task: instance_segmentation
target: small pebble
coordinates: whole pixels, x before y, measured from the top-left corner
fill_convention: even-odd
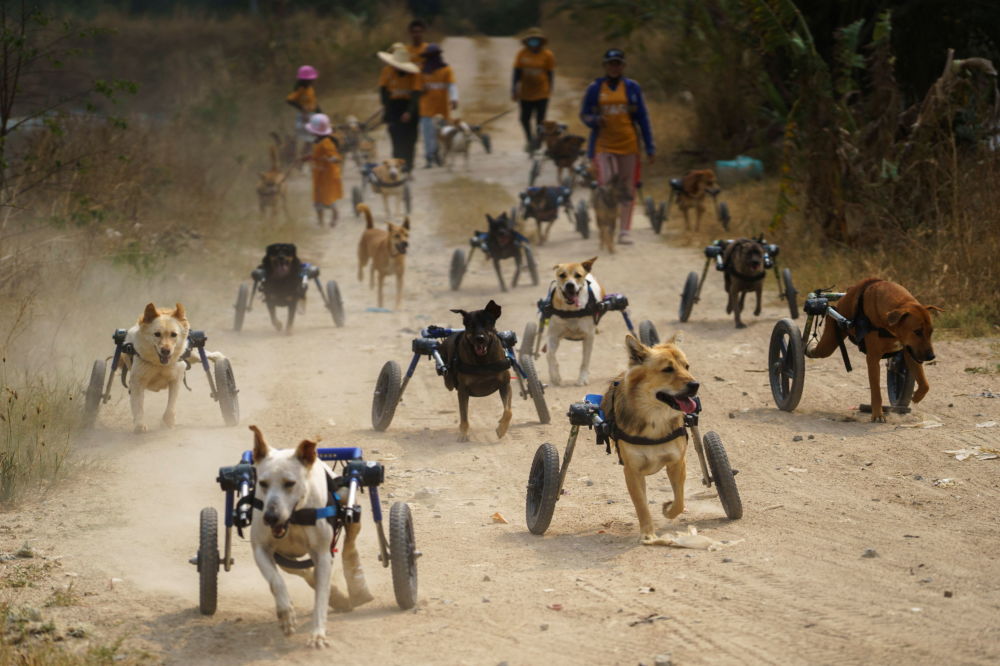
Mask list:
[[[866,548],[861,556],[863,558],[874,558],[879,557],[877,551],[873,548]]]
[[[722,558],[722,563],[731,563],[733,562],[732,558],[727,558],[729,557],[725,558]]]
[[[611,504],[615,503],[615,500],[611,499],[608,499],[606,503],[610,505]]]
[[[549,627],[549,625],[547,624],[541,624],[540,626],[540,630],[543,631],[547,631]]]
[[[663,654],[657,655],[654,659],[654,666],[672,666],[672,657],[668,652]]]
[[[927,577],[929,578],[924,578],[919,580],[919,583],[921,583],[925,584],[933,582],[933,578]]]
[[[953,592],[951,591],[944,591],[944,597],[948,598],[952,598],[953,596]]]
[[[923,480],[925,478],[921,475],[917,474],[915,475],[913,475],[913,479],[919,481]]]
[[[803,437],[800,435],[794,435],[792,439],[793,442],[798,442],[803,441]]]
[[[490,599],[487,597],[482,597],[482,602],[485,603],[490,603]]]
[[[485,582],[491,582],[492,579],[487,575],[484,575],[482,581]]]

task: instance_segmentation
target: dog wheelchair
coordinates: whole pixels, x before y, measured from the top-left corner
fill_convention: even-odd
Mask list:
[[[670,190],[666,201],[657,204],[652,196],[644,197],[644,210],[655,233],[659,234],[663,225],[668,219],[671,205],[684,191],[682,178],[671,178],[669,182]],[[731,217],[728,205],[724,202],[719,202],[718,197],[720,190],[716,189],[706,192],[713,198],[713,206],[717,219],[724,230],[728,231]]]
[[[457,291],[477,249],[481,251],[487,259],[493,260],[496,273],[502,291],[506,292],[507,288],[502,276],[499,262],[501,258],[495,258],[489,246],[490,232],[475,231],[469,241],[470,249],[467,256],[462,249],[456,249],[452,255],[449,272],[449,283],[452,291]],[[537,286],[539,282],[538,269],[528,238],[513,230],[508,242],[514,245],[518,250],[523,252],[533,286]],[[520,269],[518,269],[511,286],[516,288]],[[512,209],[510,214],[512,222],[516,219],[516,209]]]
[[[679,321],[687,322],[694,306],[700,299],[700,294],[710,267],[714,261],[716,271],[724,271],[726,267],[723,258],[726,248],[735,241],[731,240],[718,240],[704,248],[706,260],[700,279],[697,272],[692,271],[688,275],[683,286],[679,311]],[[769,243],[762,238],[756,239],[764,248],[764,265],[765,272],[760,279],[766,278],[766,271],[773,268],[778,287],[780,298],[786,301],[792,319],[797,319],[799,315],[796,290],[793,283],[791,269],[785,268],[780,271],[775,260],[781,248],[777,245]]]
[[[379,374],[374,392],[372,408],[372,425],[374,430],[381,432],[386,430],[391,423],[396,409],[421,357],[425,356],[433,360],[438,375],[442,376],[450,371],[439,350],[442,340],[465,329],[443,327],[432,325],[421,330],[420,336],[412,341],[413,355],[404,378],[398,363],[392,360],[385,363]],[[518,360],[514,351],[517,340],[514,331],[498,331],[497,334],[505,350],[506,359],[514,371],[522,399],[532,398],[540,423],[546,424],[551,421],[544,395],[544,389],[539,379],[531,358],[523,355]]]
[[[569,464],[572,458],[580,428],[584,426],[594,430],[597,445],[605,445],[607,454],[611,454],[611,428],[600,405],[603,396],[599,394],[588,394],[583,401],[571,404],[567,414],[571,427],[561,466],[556,446],[548,442],[541,444],[535,452],[529,473],[526,496],[526,523],[531,534],[542,535],[548,528],[564,484]],[[707,487],[715,485],[726,516],[733,521],[743,516],[742,504],[734,477],[739,472],[731,468],[721,437],[715,431],[708,431],[702,439],[699,428],[700,398],[694,397],[697,410],[684,416],[684,426],[689,432],[698,456],[702,473],[702,483]]]
[[[312,524],[325,518],[333,524],[334,537],[329,549],[335,554],[338,539],[345,525],[360,522],[362,509],[357,497],[367,489],[371,502],[371,514],[376,526],[379,544],[379,560],[385,568],[391,567],[394,592],[397,604],[403,610],[413,608],[417,600],[417,559],[422,555],[416,548],[412,516],[409,506],[403,502],[394,502],[389,512],[389,536],[387,540],[383,527],[379,488],[384,480],[384,466],[379,462],[363,460],[362,449],[355,447],[317,448],[318,459],[331,463],[331,467],[341,466],[341,476],[326,479],[330,495],[328,506],[320,509],[301,509],[292,514],[292,524]],[[255,501],[256,471],[252,459],[252,451],[244,451],[237,465],[220,468],[216,480],[225,494],[224,524],[225,528],[224,547],[220,555],[218,540],[218,516],[215,507],[206,507],[200,511],[198,552],[189,562],[196,566],[199,576],[199,610],[204,616],[216,613],[219,568],[229,572],[234,562],[232,555],[232,531],[234,526],[242,539],[244,530],[250,526],[254,509],[262,510],[259,500]],[[312,559],[292,559],[275,552],[274,559],[279,566],[294,569],[307,569],[313,567]],[[339,506],[340,492],[347,490],[346,506]]]
[[[372,162],[361,165],[360,169],[361,177],[360,184],[352,187],[351,193],[352,207],[355,217],[359,216],[357,209],[358,204],[363,203],[366,186],[371,186],[375,192],[379,188],[391,189],[397,187],[402,187],[402,198],[406,214],[411,214],[411,194],[408,174],[397,183],[381,183],[374,172],[375,167],[379,166],[379,163]]]
[[[530,187],[518,195],[519,204],[517,217],[523,219],[534,218],[539,224],[553,222],[558,218],[560,208],[564,210],[567,216],[584,239],[590,239],[590,216],[586,201],[582,199],[574,205],[572,198],[572,187],[565,185],[561,186]],[[545,199],[545,209],[537,209],[532,202],[532,195],[544,190]]]
[[[210,368],[205,349],[207,337],[203,330],[191,330],[188,334],[185,351],[180,359],[187,365],[189,370],[192,365],[191,356],[196,350],[209,385],[211,398],[219,403],[223,419],[227,426],[236,426],[239,421],[238,391],[229,359],[221,359],[214,362],[214,373]],[[110,374],[107,370],[107,361],[103,358],[94,361],[85,395],[84,410],[84,422],[87,429],[94,426],[101,405],[110,401],[111,389],[116,372],[121,369],[120,378],[122,386],[128,389],[127,370],[122,360],[123,355],[134,356],[136,352],[130,343],[126,343],[127,329],[118,328],[114,333],[115,350],[111,360]]]
[[[651,346],[659,343],[659,334],[650,320],[641,320],[637,334],[627,310],[629,304],[626,296],[622,294],[610,294],[598,302],[592,291],[589,295],[588,304],[584,309],[562,312],[555,310],[553,306],[553,295],[557,285],[553,282],[546,297],[537,302],[539,317],[538,322],[527,322],[522,339],[521,354],[522,363],[527,356],[529,360],[539,357],[542,343],[542,333],[553,315],[577,317],[591,316],[597,324],[608,311],[620,311],[629,332],[637,336],[644,345]]]
[[[844,293],[818,289],[809,293],[803,307],[807,316],[804,329],[801,333],[795,323],[789,319],[781,319],[774,326],[770,339],[768,355],[768,374],[772,395],[777,407],[784,411],[793,411],[799,404],[804,386],[805,368],[805,345],[802,340],[818,340],[824,322],[828,315],[837,327],[846,334],[854,323],[839,313],[832,304],[843,297]],[[909,405],[914,392],[915,378],[910,372],[904,357],[905,351],[901,350],[884,355],[887,362],[886,384],[890,405],[883,407],[883,411],[904,414],[911,412]],[[852,367],[843,338],[840,343],[841,354],[846,370],[851,373]],[[862,403],[859,407],[861,412],[870,413],[872,406]],[[850,339],[861,347],[862,337]]]
[[[297,297],[292,301],[271,292],[268,287],[267,276],[264,268],[259,267],[251,271],[252,286],[248,287],[246,283],[240,284],[234,308],[234,330],[238,332],[242,330],[246,313],[251,311],[255,296],[259,293],[266,304],[277,307],[297,308],[299,303],[304,302],[310,279],[314,282],[326,309],[331,313],[334,322],[337,327],[342,327],[346,321],[342,298],[337,283],[332,280],[327,281],[325,290],[319,280],[320,268],[312,264],[302,261],[299,273],[300,281]],[[291,246],[292,255],[295,255],[295,246],[291,244],[272,244],[266,249],[269,254],[275,246],[282,245]],[[289,319],[289,326],[294,319],[293,312]]]

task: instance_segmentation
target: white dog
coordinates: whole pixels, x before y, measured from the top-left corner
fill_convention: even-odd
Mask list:
[[[555,283],[552,290],[552,313],[548,328],[547,356],[550,382],[557,386],[562,383],[556,356],[560,340],[564,339],[583,342],[583,352],[579,376],[576,382],[576,386],[585,386],[589,380],[589,366],[597,328],[591,308],[604,298],[603,290],[590,271],[597,257],[581,262],[555,265]]]
[[[304,440],[294,449],[270,449],[257,426],[249,426],[254,433],[253,461],[257,475],[256,497],[263,504],[254,512],[251,527],[251,541],[255,560],[275,599],[279,626],[286,635],[291,635],[295,628],[295,615],[285,582],[275,561],[275,554],[288,559],[296,559],[308,554],[313,563],[313,568],[301,569],[281,567],[287,572],[302,576],[315,591],[312,628],[308,646],[318,648],[327,647],[326,622],[328,605],[337,610],[348,611],[372,600],[360,563],[356,544],[360,523],[347,523],[342,551],[343,567],[348,589],[347,597],[331,582],[333,527],[326,519],[320,518],[313,524],[292,524],[293,513],[301,509],[319,509],[327,506],[330,496],[326,478],[333,473],[323,461],[318,460],[315,442]]]
[[[442,159],[446,166],[450,169],[452,165],[452,155],[462,154],[464,158],[464,166],[467,170],[469,166],[469,154],[474,134],[473,128],[461,119],[446,120],[440,116],[436,116],[438,127],[438,138]]]

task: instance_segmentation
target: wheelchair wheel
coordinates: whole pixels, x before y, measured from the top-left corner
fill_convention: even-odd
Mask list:
[[[685,282],[681,296],[681,301],[679,311],[679,319],[682,323],[688,321],[695,302],[699,279],[697,273],[692,271],[688,275]]]
[[[728,231],[731,219],[731,218],[727,203],[722,202],[717,205],[717,217],[724,230]]]
[[[653,346],[659,343],[660,339],[657,331],[653,323],[649,320],[642,320],[639,325],[639,339],[644,345]]]
[[[488,134],[484,133],[480,135],[480,139],[486,153],[491,155],[492,151],[492,145],[491,136]]]
[[[202,509],[200,514],[199,535],[199,547],[197,555],[197,568],[199,575],[199,609],[202,615],[213,615],[217,608],[217,587],[220,558],[218,547],[218,519],[216,510],[210,507]]]
[[[905,360],[905,352],[899,351],[887,360],[887,390],[890,403],[893,407],[907,408],[911,402],[915,384],[915,378],[910,372]]]
[[[658,206],[652,219],[654,231],[658,234],[661,232],[662,227],[667,215],[667,203],[663,202]]]
[[[530,320],[526,325],[523,335],[520,341],[520,352],[519,357],[522,357],[526,355],[534,357],[534,350],[535,340],[538,330],[538,324]]]
[[[529,176],[529,186],[534,186],[537,179],[540,173],[541,167],[541,159],[533,159],[531,168]]]
[[[234,319],[234,331],[240,332],[242,328],[249,303],[249,290],[247,284],[240,284],[238,291],[237,299],[234,305],[235,312]]]
[[[580,200],[575,207],[575,216],[576,229],[584,239],[589,239],[589,213],[586,202],[584,200]]]
[[[420,554],[416,549],[412,516],[408,504],[401,502],[395,502],[390,509],[389,531],[390,535],[389,549],[394,592],[397,604],[401,610],[407,610],[416,606],[417,596],[417,568],[416,561]]]
[[[456,248],[452,256],[449,274],[449,283],[452,291],[457,291],[460,287],[466,268],[465,256],[463,250]]]
[[[230,361],[226,359],[221,359],[215,363],[215,378],[217,397],[225,424],[230,427],[238,424],[239,419],[238,391]]]
[[[400,398],[401,382],[401,373],[399,365],[394,361],[390,360],[384,364],[378,377],[373,398],[372,411],[372,425],[374,430],[381,432],[386,430],[392,422],[395,410]]]
[[[768,356],[768,371],[771,390],[776,406],[783,411],[793,411],[800,401],[804,383],[805,364],[804,359],[804,348],[799,329],[791,319],[781,319],[776,323],[771,335]]]
[[[409,214],[411,213],[411,205],[412,201],[411,196],[411,192],[409,184],[404,184],[403,189],[403,200],[405,208],[406,213]]]
[[[84,427],[89,428],[94,426],[102,400],[104,389],[104,383],[106,368],[106,360],[100,359],[94,362],[85,396],[84,409]]]
[[[644,200],[644,209],[647,217],[651,224],[651,226],[658,234],[658,229],[656,219],[656,207],[655,202],[652,196],[647,196]]]
[[[515,206],[510,209],[510,213],[509,213],[512,224],[516,225],[518,221],[518,207]]]
[[[544,389],[538,377],[537,372],[534,366],[533,358],[529,355],[524,355],[518,360],[524,373],[527,384],[528,391],[534,403],[539,420],[541,424],[546,424],[550,423],[551,417],[544,396]]]
[[[704,447],[713,482],[718,489],[719,497],[726,515],[731,520],[741,519],[743,513],[741,500],[735,481],[735,473],[731,468],[725,448],[719,435],[713,431],[709,431],[703,438]]]
[[[352,208],[355,218],[359,217],[360,214],[356,207],[363,202],[363,197],[362,190],[360,186],[353,186],[351,192]]]
[[[539,282],[539,277],[537,264],[530,247],[524,245],[524,249],[527,267],[532,281],[532,286],[538,286]]]
[[[560,474],[558,450],[550,443],[543,443],[536,451],[530,469],[526,495],[526,521],[529,531],[533,534],[540,535],[544,534],[550,524],[558,497],[559,490],[558,486]]]
[[[782,278],[783,294],[787,302],[791,318],[796,320],[799,316],[797,298],[797,293],[792,280],[792,274],[789,268],[782,269]]]
[[[345,315],[342,298],[337,283],[332,280],[327,282],[326,288],[327,302],[334,322],[337,327],[343,327],[345,323]]]

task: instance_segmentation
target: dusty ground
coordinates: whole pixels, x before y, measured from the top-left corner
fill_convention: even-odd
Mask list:
[[[1000,565],[996,557],[999,460],[959,462],[942,452],[977,444],[995,447],[999,430],[975,425],[1000,418],[1000,401],[978,396],[1000,386],[996,375],[966,374],[965,367],[993,365],[989,341],[940,342],[937,363],[927,368],[933,391],[914,413],[876,426],[855,410],[868,397],[864,373],[846,374],[836,359],[808,362],[804,399],[795,414],[774,409],[764,371],[770,327],[784,312],[769,281],[765,313],[740,332],[723,313],[722,277],[713,275],[689,323],[676,323],[678,295],[685,274],[702,266],[700,254],[653,235],[641,213],[636,215],[637,245],[598,260],[594,272],[608,290],[627,293],[636,319],[651,318],[665,335],[681,329],[694,374],[703,381],[703,429],[721,433],[735,468],[746,514],[737,522],[726,521],[717,497],[702,490],[696,464],[689,464],[688,511],[675,526],[659,517],[661,533],[695,527],[713,539],[735,542],[719,552],[642,547],[637,542],[637,524],[620,469],[584,434],[551,527],[543,538],[528,534],[524,521],[524,488],[533,451],[544,440],[563,448],[568,427],[561,414],[584,389],[548,387],[553,424],[540,426],[530,403],[515,398],[514,427],[502,442],[493,435],[500,400],[487,397],[472,402],[472,442],[458,445],[456,403],[426,362],[421,364],[388,433],[373,433],[369,415],[374,379],[386,359],[406,360],[414,331],[429,323],[458,324],[448,307],[475,308],[496,297],[505,309],[499,325],[522,331],[545,287],[522,287],[501,297],[489,265],[475,261],[459,293],[448,291],[446,273],[455,233],[438,226],[444,209],[467,209],[469,232],[483,219],[476,190],[503,187],[512,197],[526,182],[527,166],[515,117],[495,123],[493,156],[476,155],[470,172],[418,171],[405,304],[397,313],[367,312],[374,296],[354,279],[357,223],[349,218],[304,255],[340,284],[347,304],[348,326],[337,330],[314,301],[291,338],[274,334],[261,311],[250,313],[242,335],[231,332],[231,300],[240,276],[182,297],[214,347],[231,356],[241,390],[242,426],[225,428],[198,372],[180,401],[178,428],[136,436],[129,433],[127,401],[122,390],[79,449],[81,460],[93,460],[71,485],[0,519],[0,552],[31,542],[41,556],[0,564],[4,580],[29,568],[48,570],[31,587],[2,590],[3,598],[38,603],[72,581],[78,605],[47,609],[60,628],[84,624],[98,643],[125,636],[126,644],[170,663],[328,663],[332,659],[375,664],[634,664],[670,652],[675,663],[995,663],[1000,657]],[[208,619],[197,612],[197,575],[187,560],[195,553],[199,509],[223,504],[214,474],[251,445],[250,423],[258,424],[275,444],[289,446],[306,436],[320,435],[326,445],[355,444],[387,464],[386,501],[407,500],[413,508],[420,559],[420,606],[407,613],[395,608],[389,574],[377,563],[374,531],[367,519],[361,549],[376,602],[328,622],[334,649],[322,655],[306,651],[303,631],[286,640],[276,628],[272,599],[243,541],[235,545],[235,570],[221,575],[219,612]],[[504,107],[513,40],[451,40],[445,44],[473,120]],[[602,323],[587,392],[597,392],[624,364],[624,324],[613,314]],[[598,251],[560,220],[549,244],[537,250],[540,266],[587,258]],[[581,85],[561,79],[556,116],[568,119]],[[290,581],[300,618],[311,609],[311,591],[298,580]],[[567,343],[561,353],[564,376],[573,377],[579,348]],[[669,499],[667,478],[650,478],[652,500]],[[130,321],[142,303],[123,309],[124,322],[94,322],[102,331]],[[163,398],[146,401],[155,419]],[[502,512],[509,524],[494,524],[492,513]],[[307,197],[304,176],[294,188]],[[95,358],[111,344],[102,337]]]

